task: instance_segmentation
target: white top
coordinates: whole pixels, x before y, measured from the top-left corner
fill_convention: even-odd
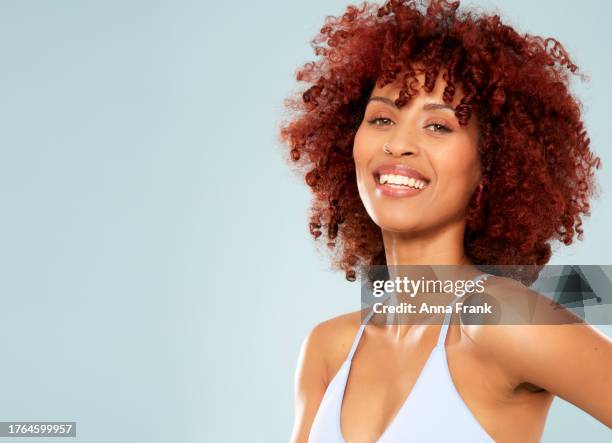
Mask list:
[[[445,342],[451,315],[447,312],[436,344],[427,360],[412,390],[395,417],[376,443],[398,443],[402,442],[435,443],[449,442],[460,443],[489,443],[494,441],[476,420],[459,394],[452,380],[447,361]],[[373,309],[360,327],[348,356],[328,386],[322,400],[312,425],[308,443],[346,443],[342,435],[340,421],[342,403],[353,357],[365,327],[374,312]],[[473,281],[485,280],[490,274],[485,273],[475,277]]]

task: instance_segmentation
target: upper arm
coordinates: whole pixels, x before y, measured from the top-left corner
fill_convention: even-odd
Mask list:
[[[294,404],[294,424],[290,443],[306,443],[308,438],[313,421],[325,391],[327,383],[326,378],[326,364],[324,356],[324,329],[323,325],[318,325],[307,334],[302,344],[295,375]]]
[[[583,323],[573,323],[549,324],[541,319],[554,317],[557,321],[562,316],[572,317],[568,310],[565,314],[549,303],[541,303],[538,322],[533,320],[523,322],[509,321],[504,324],[479,326],[466,328],[471,339],[502,365],[512,380],[519,382],[527,382],[545,389],[573,404],[608,426],[612,428],[612,340],[590,325]],[[513,309],[525,302],[525,297],[533,297],[533,291],[514,287],[515,293],[509,295],[519,301],[508,308],[509,304],[504,304],[506,312],[514,310],[513,315],[522,315],[520,309]]]
[[[608,426],[612,428],[612,342],[604,335],[591,326],[584,324],[566,324],[564,325],[515,325],[485,326],[484,329],[496,329],[495,333],[483,332],[488,335],[489,346],[507,368],[517,379],[539,386],[577,406]],[[492,340],[497,341],[497,345],[493,345]]]

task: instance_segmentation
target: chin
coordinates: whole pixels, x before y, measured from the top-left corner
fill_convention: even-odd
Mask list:
[[[376,225],[380,227],[382,230],[399,233],[407,233],[419,231],[419,230],[424,228],[424,224],[422,218],[411,217],[404,214],[394,214],[386,213],[382,216],[378,217],[372,217],[372,219]]]
[[[365,199],[361,198],[367,212],[373,222],[383,230],[395,232],[410,232],[419,230],[427,226],[431,221],[425,220],[423,216],[424,212],[423,205],[413,204],[418,202],[411,200],[405,200],[381,201],[379,196],[370,197],[369,194]]]

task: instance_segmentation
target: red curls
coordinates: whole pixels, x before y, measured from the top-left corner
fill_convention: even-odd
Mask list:
[[[416,92],[411,85],[415,78],[414,63],[425,66],[425,89],[430,93],[441,68],[447,69],[444,101],[451,102],[459,82],[465,94],[455,112],[460,124],[465,125],[474,111],[480,122],[479,150],[484,180],[469,204],[464,245],[466,252],[475,264],[544,265],[551,258],[551,241],[557,240],[569,246],[575,237],[582,238],[582,215],[590,215],[589,199],[596,193],[594,170],[600,167],[600,160],[590,149],[590,141],[581,119],[581,103],[569,92],[569,76],[580,74],[561,43],[554,39],[519,33],[501,22],[499,16],[459,10],[459,2],[389,0],[382,6],[365,2],[360,7],[349,6],[340,17],[327,17],[324,25],[311,43],[318,58],[297,70],[296,79],[306,85],[304,90],[286,100],[286,108],[295,113],[280,127],[280,139],[288,148],[288,160],[305,179],[313,192],[310,231],[315,239],[324,233],[336,267],[344,270],[349,281],[355,279],[354,267],[363,264],[385,264],[385,257],[380,230],[369,217],[358,195],[352,153],[354,135],[361,122],[368,97],[376,82],[381,87],[402,75],[405,82],[396,105],[404,106]]]

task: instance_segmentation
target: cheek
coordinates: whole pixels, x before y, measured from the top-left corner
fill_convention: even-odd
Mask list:
[[[479,175],[479,161],[476,147],[470,142],[455,144],[442,151],[439,151],[430,156],[431,161],[434,166],[439,183],[444,189],[444,194],[455,199],[459,195],[469,195],[470,190],[475,185]]]
[[[376,143],[372,138],[367,135],[366,131],[360,129],[355,133],[353,148],[353,155],[356,171],[358,181],[363,178],[363,174],[367,172],[369,163],[376,153]]]
[[[464,177],[469,174],[476,164],[476,157],[471,153],[466,152],[465,155],[456,154],[443,156],[439,156],[436,158],[437,170],[441,177],[447,177],[451,178]]]

